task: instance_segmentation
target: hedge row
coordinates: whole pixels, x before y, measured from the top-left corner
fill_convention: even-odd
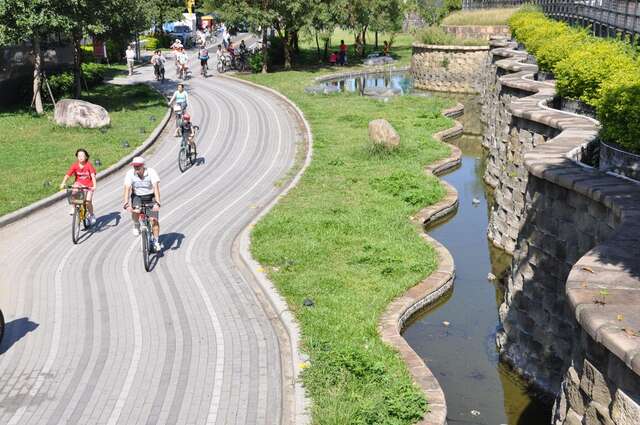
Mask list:
[[[48,76],[49,85],[56,99],[70,95],[73,91],[73,86],[74,80],[72,72],[67,71],[61,73]],[[87,87],[92,88],[103,82],[107,66],[96,63],[82,63],[82,76]],[[83,84],[83,90],[85,87],[84,82]]]
[[[640,65],[636,52],[630,44],[620,40],[598,38],[589,34],[586,29],[572,27],[567,24],[549,19],[540,11],[528,9],[516,13],[509,21],[513,36],[524,45],[527,51],[536,57],[540,69],[554,74],[558,95],[567,98],[578,99],[591,106],[595,107],[597,116],[603,127],[601,134],[603,140],[616,143],[633,152],[640,152]]]

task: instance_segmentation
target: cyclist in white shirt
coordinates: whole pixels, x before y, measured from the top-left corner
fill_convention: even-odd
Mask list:
[[[156,171],[152,168],[145,167],[145,159],[141,157],[135,157],[131,164],[133,168],[126,173],[124,181],[123,208],[132,214],[133,226],[133,234],[137,236],[140,234],[139,213],[139,208],[143,205],[153,205],[152,211],[148,214],[152,222],[153,244],[154,249],[157,253],[163,249],[159,241],[160,226],[159,225],[160,193],[159,184],[160,180]]]

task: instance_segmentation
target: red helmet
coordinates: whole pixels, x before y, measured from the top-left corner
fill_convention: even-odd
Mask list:
[[[189,114],[187,113],[186,112],[183,116],[183,120],[186,121],[190,121],[191,118]]]

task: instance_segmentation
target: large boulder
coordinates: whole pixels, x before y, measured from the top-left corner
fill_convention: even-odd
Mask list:
[[[368,126],[369,137],[374,145],[380,145],[388,149],[396,149],[400,144],[400,137],[396,130],[392,126],[389,122],[383,119],[377,119],[370,122]]]
[[[85,101],[73,99],[64,99],[57,102],[55,106],[54,117],[55,121],[58,125],[70,127],[98,128],[110,125],[110,117],[106,109],[99,105],[94,104]]]

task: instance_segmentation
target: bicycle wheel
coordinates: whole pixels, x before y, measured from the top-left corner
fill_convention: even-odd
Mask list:
[[[184,146],[180,148],[178,159],[178,163],[180,171],[183,172],[188,168],[189,164],[189,159],[187,153],[187,148]]]
[[[141,237],[142,249],[143,261],[144,267],[147,272],[150,270],[150,249],[149,232],[147,228],[141,226]]]
[[[220,73],[224,73],[224,65],[222,61],[220,60],[218,60],[217,65],[217,71]]]
[[[189,160],[191,165],[194,165],[196,161],[197,157],[197,149],[195,145],[194,143],[194,145],[190,145],[189,152]]]
[[[72,216],[72,228],[71,226],[72,234],[72,240],[74,244],[77,244],[79,240],[80,236],[80,228],[81,224],[80,213],[80,209],[77,205],[74,210],[74,212]]]

